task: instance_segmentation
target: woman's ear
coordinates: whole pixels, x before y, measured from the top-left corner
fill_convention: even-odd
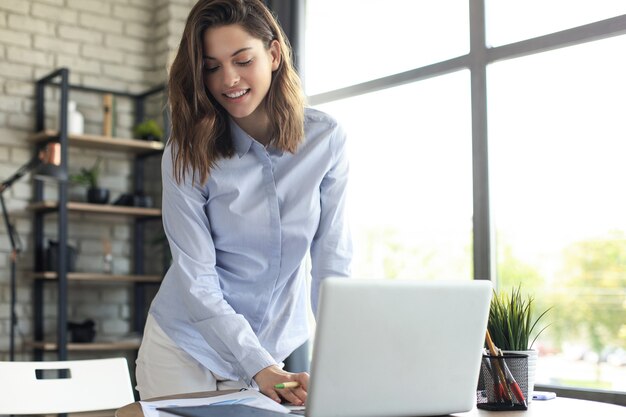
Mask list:
[[[270,44],[269,51],[272,61],[271,62],[272,71],[276,71],[279,67],[281,62],[281,54],[280,45],[278,41],[277,40],[273,40]]]

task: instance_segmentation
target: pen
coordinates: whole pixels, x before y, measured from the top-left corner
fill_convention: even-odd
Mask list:
[[[518,402],[526,407],[527,407],[527,403],[525,398],[518,384],[514,378],[508,366],[503,359],[502,364],[505,372],[506,380],[510,387]],[[499,355],[502,356],[501,349],[497,348]]]
[[[512,402],[512,396],[508,389],[506,376],[503,370],[497,360],[491,363],[494,367],[494,370],[498,380],[496,383],[496,389],[505,396],[502,398],[508,402]],[[500,356],[498,351],[495,345],[492,340],[488,328],[486,334],[486,340],[488,348],[492,356],[497,358]],[[501,358],[503,363],[505,361]],[[499,384],[503,384],[502,386]]]
[[[491,358],[484,358],[484,364],[492,378],[493,383],[494,387],[494,393],[496,402],[504,401],[505,396],[504,391],[504,387],[500,381],[497,374],[493,368],[491,364]]]
[[[274,385],[274,388],[277,389],[294,388],[298,388],[300,385],[300,383],[295,381],[290,381],[292,382],[286,382]]]

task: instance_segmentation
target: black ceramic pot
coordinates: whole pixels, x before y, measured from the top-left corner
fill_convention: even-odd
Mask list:
[[[74,343],[88,343],[93,342],[96,334],[95,323],[92,319],[88,319],[81,323],[68,322],[68,329],[71,335],[71,341]]]
[[[95,204],[106,204],[109,199],[109,190],[102,188],[89,188],[87,191],[87,202]]]
[[[58,246],[58,242],[53,240],[48,240],[48,247],[46,251],[46,269],[49,271],[57,271],[58,261],[58,254],[59,250]],[[66,262],[67,272],[74,272],[76,263],[77,253],[76,248],[70,245],[67,245],[67,253]]]

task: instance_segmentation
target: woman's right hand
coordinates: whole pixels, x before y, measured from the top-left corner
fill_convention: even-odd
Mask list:
[[[254,378],[261,392],[275,401],[281,403],[281,398],[295,405],[304,405],[307,397],[307,390],[309,378],[309,374],[305,372],[299,373],[291,373],[283,370],[276,365],[272,365],[263,369],[254,376]],[[298,382],[300,385],[296,388],[290,388],[278,389],[274,386],[286,382]]]

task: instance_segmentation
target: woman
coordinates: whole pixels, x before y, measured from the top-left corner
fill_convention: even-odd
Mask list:
[[[310,252],[312,281],[311,302],[315,312],[320,281],[329,276],[349,276],[352,247],[344,215],[348,166],[344,133],[332,117],[305,107],[299,80],[292,65],[290,48],[279,25],[260,0],[201,0],[191,9],[176,58],[170,71],[169,90],[173,130],[162,160],[163,198],[163,223],[174,259],[152,304],[137,361],[137,388],[143,398],[179,393],[253,386],[274,400],[304,404],[309,374],[282,371],[282,361],[308,339],[306,257]],[[275,384],[298,381],[300,387],[276,390]]]

